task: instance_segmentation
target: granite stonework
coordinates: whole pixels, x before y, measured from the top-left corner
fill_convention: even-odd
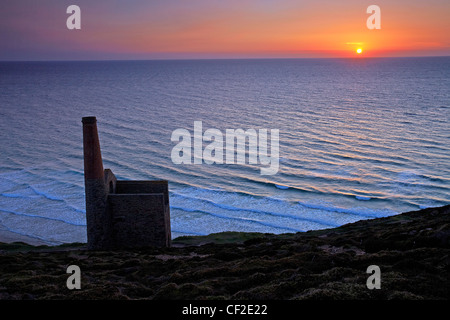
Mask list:
[[[167,247],[171,246],[170,210],[169,203],[168,182],[164,180],[148,181],[118,181],[110,169],[103,169],[103,165],[97,128],[97,122],[95,117],[83,117],[83,128],[84,167],[85,181],[87,236],[88,248],[92,250],[108,250],[122,248],[130,248],[150,246]]]

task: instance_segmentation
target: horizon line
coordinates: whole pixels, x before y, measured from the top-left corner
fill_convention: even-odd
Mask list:
[[[9,62],[103,62],[148,61],[202,61],[206,60],[215,61],[219,60],[223,61],[230,60],[315,60],[322,59],[320,60],[343,59],[356,59],[360,60],[369,59],[393,59],[416,58],[449,58],[450,55],[425,55],[421,56],[379,56],[375,57],[373,56],[369,57],[361,56],[335,57],[269,57],[225,58],[166,58],[134,59],[87,59],[49,59],[27,60],[0,60],[0,63]]]

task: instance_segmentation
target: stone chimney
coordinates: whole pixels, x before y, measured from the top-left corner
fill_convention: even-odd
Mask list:
[[[84,164],[85,186],[86,214],[87,230],[88,249],[106,249],[112,247],[111,238],[111,218],[107,210],[107,202],[108,192],[104,177],[104,172],[98,134],[97,127],[97,122],[95,117],[82,117],[83,130]]]

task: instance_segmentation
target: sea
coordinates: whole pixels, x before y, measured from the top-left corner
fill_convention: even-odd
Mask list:
[[[258,232],[279,234],[331,228],[360,220],[396,215],[403,212],[450,204],[450,57],[404,58],[189,60],[0,62],[0,229],[39,240],[50,245],[73,242],[86,242],[86,228],[81,117],[96,116],[104,167],[112,170],[119,180],[144,180],[163,179],[169,181],[172,238],[189,235],[203,235],[226,231]],[[181,128],[194,133],[194,121],[201,121],[203,130],[215,129],[225,134],[227,129],[279,130],[279,169],[274,175],[261,175],[261,163],[173,163],[172,150],[178,144],[171,139],[174,131]]]

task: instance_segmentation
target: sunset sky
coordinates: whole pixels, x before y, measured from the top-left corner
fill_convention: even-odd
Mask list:
[[[360,56],[374,57],[393,56],[450,56],[450,1],[446,0],[369,0],[311,0],[307,1],[295,0],[162,0],[158,1],[138,0],[69,0],[0,0],[0,60],[56,60],[151,59],[232,58],[262,58],[349,57],[356,56],[356,49],[360,47],[364,50]],[[81,30],[67,30],[66,21],[69,16],[66,12],[67,6],[77,4],[81,9]],[[381,30],[368,30],[366,20],[371,15],[366,13],[367,6],[377,4],[381,9]]]

